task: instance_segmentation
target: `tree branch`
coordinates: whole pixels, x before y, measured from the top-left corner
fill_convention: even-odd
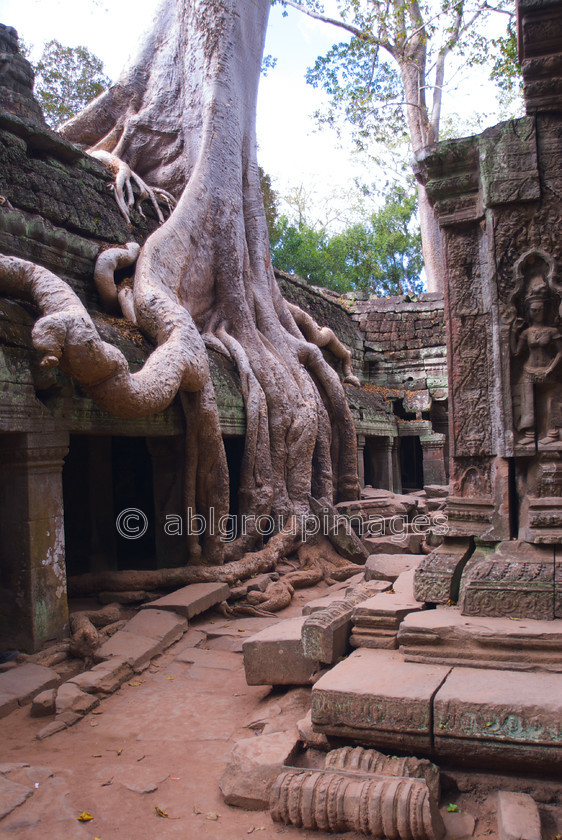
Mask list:
[[[378,40],[369,34],[359,28],[347,23],[342,20],[338,20],[306,8],[293,0],[282,0],[283,5],[287,5],[296,9],[302,12],[313,19],[330,24],[343,29],[349,32],[362,40],[371,42],[378,44]]]

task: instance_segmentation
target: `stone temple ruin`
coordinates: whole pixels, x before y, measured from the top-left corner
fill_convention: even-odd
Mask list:
[[[438,811],[439,775],[435,765],[558,775],[562,764],[562,506],[562,248],[557,228],[562,194],[562,6],[559,0],[520,1],[518,22],[527,114],[469,138],[441,143],[418,162],[418,173],[438,214],[446,247],[445,293],[379,300],[360,294],[337,296],[277,272],[282,295],[332,331],[348,349],[358,385],[344,386],[355,424],[362,498],[336,507],[359,531],[348,556],[368,561],[355,577],[305,606],[301,615],[270,626],[244,642],[244,666],[248,685],[312,686],[310,714],[299,725],[300,746],[323,757],[308,765],[290,741],[280,739],[259,781],[240,772],[240,755],[257,750],[256,741],[237,745],[220,784],[226,803],[252,808],[270,806],[274,820],[311,829],[353,831],[376,837],[442,837],[445,829]],[[190,560],[183,539],[163,526],[181,508],[182,415],[177,405],[144,420],[122,420],[105,414],[59,369],[41,369],[30,336],[36,313],[30,305],[8,296],[1,299],[0,436],[0,649],[34,652],[68,631],[67,584],[87,572],[182,567]],[[0,114],[0,252],[32,260],[63,277],[86,305],[102,338],[121,348],[133,369],[142,366],[151,348],[135,326],[107,312],[92,277],[101,248],[130,241],[131,233],[107,189],[111,179],[102,165],[48,129],[32,97],[30,68],[18,53],[15,31],[0,28],[2,110]],[[223,355],[208,350],[231,475],[239,469],[245,431],[244,408],[236,372]],[[507,828],[511,814],[529,805],[524,794],[503,792],[499,801],[503,837],[541,837],[535,809],[529,835]],[[125,507],[150,512],[144,537],[132,543],[115,531],[115,518]],[[141,244],[158,222],[150,207],[144,219],[134,213],[134,234]],[[192,618],[178,595],[148,605]],[[224,583],[215,599],[202,600],[199,611],[229,597]],[[107,681],[111,652],[96,667]],[[326,348],[325,356],[340,373],[342,362]],[[402,523],[399,532],[384,530],[391,519]],[[231,515],[237,514],[236,493],[231,494]],[[341,534],[328,534],[341,547]]]

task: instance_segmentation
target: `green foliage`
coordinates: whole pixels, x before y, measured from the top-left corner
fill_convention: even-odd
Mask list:
[[[414,219],[416,211],[416,197],[401,187],[395,187],[387,197],[383,207],[367,216],[364,220],[346,226],[342,231],[329,236],[325,229],[317,229],[302,218],[292,224],[286,216],[281,216],[271,233],[272,255],[274,265],[283,270],[297,274],[310,283],[339,291],[364,290],[376,295],[384,295],[408,293],[413,294],[423,291],[420,273],[423,265],[420,233]]]
[[[83,109],[87,103],[104,91],[112,81],[104,74],[102,61],[85,47],[66,47],[56,40],[52,40],[45,44],[41,57],[35,68],[35,82],[34,93],[43,110],[47,122],[53,129]]]
[[[260,185],[263,199],[267,225],[270,232],[275,229],[278,217],[278,195],[272,186],[270,176],[264,172],[261,166],[258,167],[259,173]]]

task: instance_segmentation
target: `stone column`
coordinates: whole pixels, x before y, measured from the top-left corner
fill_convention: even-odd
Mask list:
[[[445,466],[444,453],[445,435],[441,434],[433,434],[426,437],[420,437],[420,441],[422,448],[424,485],[444,485],[447,483]]]
[[[29,652],[37,651],[47,640],[62,636],[66,632],[68,620],[62,481],[63,460],[68,451],[68,433],[20,433],[0,436],[0,650],[17,649]]]
[[[170,568],[184,566],[188,560],[187,553],[185,511],[183,505],[184,437],[147,438],[148,449],[152,460],[155,527],[155,543],[157,568]],[[168,517],[179,517],[171,525]]]
[[[365,466],[364,462],[365,452],[365,436],[361,434],[357,434],[357,466],[360,488],[363,489],[365,485]]]
[[[390,438],[391,446],[390,459],[392,467],[392,483],[390,489],[396,493],[402,493],[402,484],[400,463],[399,454],[399,438],[398,436],[394,438]]]

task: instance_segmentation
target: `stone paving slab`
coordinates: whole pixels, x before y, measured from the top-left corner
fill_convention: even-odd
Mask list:
[[[297,617],[280,622],[263,630],[244,642],[243,647],[245,674],[248,685],[310,685],[320,667],[318,661],[305,657],[301,638],[302,628],[307,617]]]
[[[164,610],[144,610],[137,613],[122,629],[126,632],[159,640],[167,647],[182,636],[187,628],[187,623],[186,619],[175,614]]]
[[[241,659],[240,654],[231,652],[218,650],[209,650],[197,648],[190,648],[178,653],[175,657],[175,661],[211,668],[215,668],[223,670],[233,670],[239,667]]]
[[[121,630],[114,634],[111,638],[95,651],[95,658],[98,662],[113,657],[118,657],[128,663],[135,670],[139,669],[148,664],[151,659],[165,649],[166,645],[155,639]]]
[[[3,694],[7,698],[12,697],[21,705],[29,703],[35,695],[48,688],[56,687],[60,682],[60,678],[55,670],[32,663],[26,663],[15,668],[0,674],[0,698]]]
[[[360,649],[355,651],[318,680],[312,690],[312,722],[315,730],[325,734],[349,739],[360,744],[406,751],[430,751],[432,743],[432,699],[450,670],[442,666],[405,663],[399,653],[393,651]]]
[[[28,799],[33,794],[34,789],[25,785],[10,780],[2,777],[0,779],[0,819],[2,819]]]
[[[6,694],[2,691],[0,694],[0,719],[7,716],[17,709],[19,704],[18,703],[17,698],[10,694]]]
[[[438,760],[451,758],[506,769],[511,766],[548,767],[550,772],[559,772],[562,767],[562,674],[518,672],[514,671],[457,667],[453,669],[435,696],[434,705],[434,745]],[[430,666],[406,662],[412,668],[422,668]]]
[[[124,657],[114,655],[105,661],[101,662],[88,671],[86,671],[71,678],[68,682],[77,686],[85,692],[95,694],[111,694],[124,682],[132,676],[133,671],[131,666]]]
[[[529,794],[504,791],[499,791],[497,797],[497,815],[499,840],[541,840],[541,821],[537,806],[533,798]]]
[[[142,609],[150,611],[154,609],[172,611],[185,618],[190,619],[227,599],[230,593],[230,587],[225,583],[217,583],[212,582],[191,584],[144,605]]]
[[[426,555],[410,554],[373,554],[368,557],[365,566],[365,580],[369,581],[374,580],[384,580],[394,582],[401,573],[417,568]]]

